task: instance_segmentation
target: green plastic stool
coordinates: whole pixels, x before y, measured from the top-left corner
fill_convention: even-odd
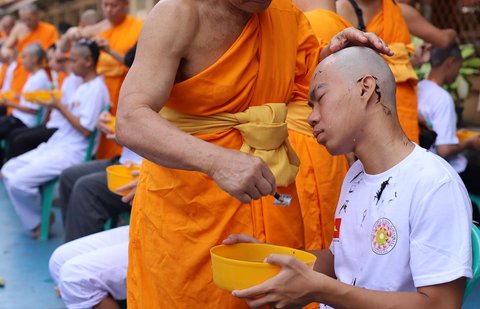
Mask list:
[[[468,297],[472,291],[475,285],[480,278],[480,231],[478,227],[474,224],[472,224],[472,278],[467,280],[463,300],[465,301]]]
[[[52,206],[54,189],[58,180],[58,176],[42,185],[40,189],[42,198],[41,199],[41,216],[40,235],[39,240],[48,240],[49,233],[50,217],[51,210]],[[97,132],[96,128],[90,135],[85,157],[84,162],[89,162],[92,158]]]
[[[475,202],[475,203],[479,209],[480,212],[480,196],[472,194],[473,193],[469,193],[469,196],[472,201]]]

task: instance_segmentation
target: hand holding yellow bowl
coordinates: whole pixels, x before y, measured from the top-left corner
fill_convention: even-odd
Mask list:
[[[50,90],[39,90],[30,92],[26,92],[23,94],[24,98],[26,101],[42,105],[46,105],[46,103],[50,102],[54,99],[58,100],[57,101],[61,99],[62,94],[60,90],[55,89],[55,90],[48,91]]]
[[[116,194],[123,196],[130,192],[130,190],[127,190],[120,193],[116,191],[122,187],[134,181],[138,176],[134,176],[133,174],[137,174],[136,171],[140,170],[140,166],[136,165],[129,167],[124,165],[120,164],[118,165],[114,165],[106,167],[107,177],[107,185],[110,191]]]
[[[457,131],[457,136],[460,142],[462,142],[469,138],[473,136],[478,135],[480,134],[480,132],[473,131],[462,129]]]

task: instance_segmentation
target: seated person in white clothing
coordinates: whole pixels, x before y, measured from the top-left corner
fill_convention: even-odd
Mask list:
[[[47,122],[39,126],[30,128],[26,127],[19,128],[12,131],[9,136],[8,143],[8,147],[5,156],[6,160],[13,158],[35,148],[42,143],[47,141],[54,133],[62,122],[63,117],[58,109],[49,109],[47,113]],[[61,103],[65,105],[71,104],[73,95],[82,82],[82,79],[71,72],[68,57],[57,51],[54,43],[49,49],[47,53],[48,63],[52,76],[54,76],[54,83],[56,88],[60,88],[62,94]],[[58,78],[60,72],[66,75],[60,87],[58,87]]]
[[[24,127],[33,127],[39,125],[37,116],[40,111],[39,105],[26,101],[22,95],[19,103],[16,103],[7,99],[0,100],[0,105],[13,108],[14,109],[11,115],[0,118],[0,139],[8,138],[9,135],[14,129]],[[39,90],[51,90],[51,82],[43,66],[45,62],[45,52],[39,44],[35,43],[26,46],[22,53],[22,63],[26,70],[30,72],[28,79],[22,89],[22,93]],[[3,152],[0,158],[0,162],[3,162]]]
[[[480,194],[480,167],[470,164],[463,153],[467,149],[480,150],[480,134],[470,137],[465,140],[460,142],[457,136],[457,118],[454,101],[448,92],[442,88],[443,85],[450,84],[456,80],[460,68],[462,64],[462,59],[461,52],[457,44],[453,44],[448,47],[443,49],[437,48],[433,48],[431,52],[431,61],[432,69],[427,79],[422,81],[418,85],[418,110],[420,115],[424,117],[427,122],[431,124],[433,130],[438,134],[435,143],[430,150],[447,160],[460,175],[470,193]]]
[[[332,155],[353,152],[358,159],[352,166],[346,175],[335,215],[334,239],[329,250],[316,251],[317,261],[313,270],[292,256],[270,255],[265,261],[281,266],[281,271],[277,276],[249,289],[233,291],[233,295],[244,299],[253,307],[268,305],[278,308],[315,302],[322,302],[322,308],[461,308],[466,278],[471,277],[471,207],[466,190],[459,176],[445,160],[411,142],[402,131],[398,120],[395,102],[395,80],[386,62],[370,48],[351,47],[340,51],[328,57],[319,64],[311,81],[309,104],[314,109],[308,119],[318,142],[324,145]],[[227,244],[244,241],[256,241],[249,235],[231,235],[223,242]]]
[[[32,237],[38,237],[41,217],[41,201],[39,187],[48,181],[58,177],[65,168],[82,162],[85,158],[90,136],[95,128],[96,121],[102,111],[109,103],[109,95],[103,77],[96,74],[96,66],[99,56],[99,47],[91,40],[79,40],[70,54],[73,73],[82,78],[83,82],[78,88],[73,96],[72,103],[67,106],[55,99],[44,104],[59,110],[63,117],[59,128],[47,142],[42,144],[35,149],[13,159],[7,162],[1,170],[6,190],[11,201],[24,226],[33,232]]]
[[[66,243],[55,250],[50,259],[49,264],[50,273],[57,287],[57,292],[64,302],[68,309],[87,308],[120,308],[115,300],[126,300],[126,277],[128,261],[129,226],[121,227],[94,234]]]

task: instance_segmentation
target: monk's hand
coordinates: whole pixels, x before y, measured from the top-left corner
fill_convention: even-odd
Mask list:
[[[222,241],[222,243],[226,245],[230,245],[238,243],[261,243],[257,239],[252,236],[244,234],[230,234],[227,238]]]
[[[107,39],[102,37],[94,37],[93,39],[96,44],[97,44],[99,48],[108,53],[110,52],[110,49],[109,44]]]
[[[223,149],[223,152],[218,159],[212,160],[211,165],[207,168],[207,172],[223,190],[238,199],[243,203],[248,203],[254,200],[260,199],[261,197],[274,194],[276,190],[276,184],[275,177],[266,163],[259,157],[249,155],[236,150]]]
[[[115,132],[110,128],[108,124],[112,121],[112,116],[110,112],[106,111],[101,113],[97,121],[97,127],[100,132],[104,134],[105,134],[108,139],[115,139]]]
[[[242,290],[235,290],[231,293],[236,297],[246,299],[247,304],[253,308],[257,308],[268,305],[274,308],[283,308],[300,307],[315,300],[314,298],[315,290],[319,288],[318,283],[321,282],[322,275],[315,272],[302,262],[294,257],[286,255],[271,254],[264,261],[281,267],[281,271],[274,277],[256,286]]]
[[[320,56],[320,61],[332,54],[344,48],[352,46],[362,46],[371,48],[378,52],[391,56],[394,54],[385,43],[382,39],[375,34],[370,32],[364,32],[352,27],[350,27],[340,32],[332,38],[328,46],[322,49]]]
[[[131,204],[135,195],[138,182],[138,178],[133,181],[117,189],[116,192],[121,194],[125,192],[128,192],[122,197],[121,201],[124,203],[128,203]],[[133,176],[135,172],[137,177],[139,172],[138,170],[133,172],[132,173]]]

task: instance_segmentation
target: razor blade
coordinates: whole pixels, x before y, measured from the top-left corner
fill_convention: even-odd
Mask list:
[[[275,205],[284,206],[289,206],[291,202],[292,198],[291,195],[285,194],[280,194],[277,192],[273,195],[274,197],[274,203]]]

